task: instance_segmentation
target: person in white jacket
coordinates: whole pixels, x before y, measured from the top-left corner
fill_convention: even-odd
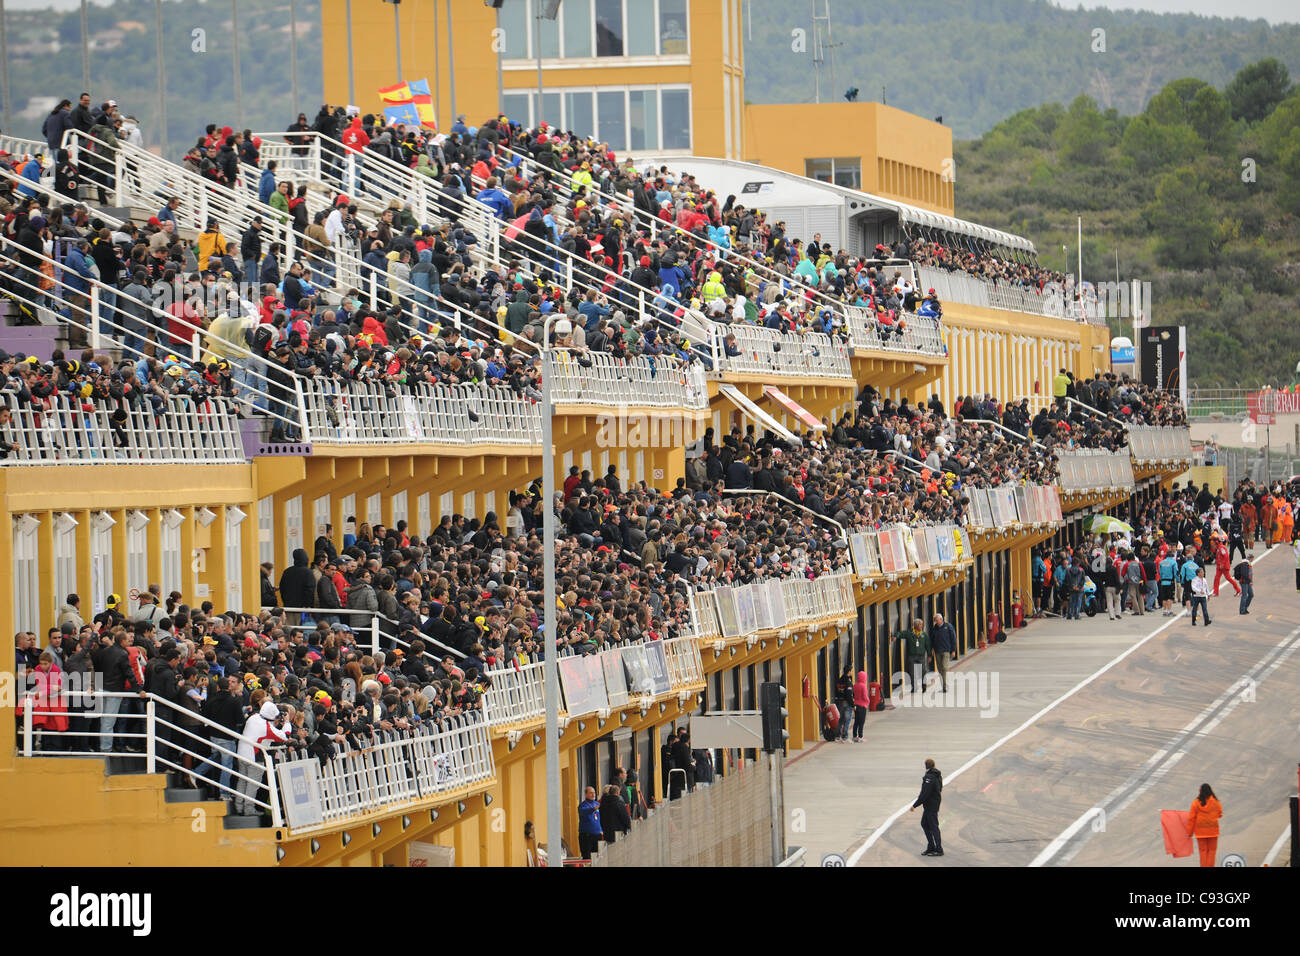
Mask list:
[[[264,774],[263,748],[288,739],[291,728],[288,716],[281,717],[278,706],[267,700],[257,712],[248,717],[238,747],[239,764],[235,769],[247,779],[239,778],[238,785],[239,796],[235,801],[234,811],[238,815],[256,815],[261,811],[253,801],[261,788]]]

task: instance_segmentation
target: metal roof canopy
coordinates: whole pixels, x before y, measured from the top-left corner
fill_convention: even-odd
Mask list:
[[[787,207],[792,204],[807,205],[830,205],[833,196],[842,203],[851,201],[865,205],[866,209],[845,208],[846,216],[855,217],[874,208],[895,213],[901,222],[912,223],[984,240],[1007,248],[1034,253],[1037,249],[1028,239],[965,220],[930,211],[902,202],[757,164],[706,157],[642,155],[636,159],[636,167],[667,165],[672,173],[689,173],[720,195],[735,194],[737,204],[760,209]],[[745,193],[745,184],[767,183],[772,186],[768,192]]]

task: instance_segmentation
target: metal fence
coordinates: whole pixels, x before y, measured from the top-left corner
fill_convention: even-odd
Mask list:
[[[1082,492],[1127,490],[1131,492],[1134,486],[1134,479],[1129,451],[1127,447],[1115,452],[1099,449],[1064,450],[1059,452],[1060,488],[1066,492]]]
[[[1106,324],[1103,309],[1095,299],[1076,300],[1062,291],[1051,290],[1041,291],[1033,287],[1020,286],[969,275],[963,272],[952,272],[931,266],[917,266],[919,287],[935,289],[940,301],[1054,317],[1068,318],[1100,325]]]
[[[708,407],[708,395],[704,369],[697,363],[686,363],[671,357],[637,357],[623,360],[606,353],[589,353],[590,367],[585,367],[564,352],[559,352],[551,363],[553,377],[552,398],[556,404],[587,404],[607,406],[613,404],[698,410]]]
[[[1185,427],[1171,427],[1132,425],[1128,429],[1129,447],[1133,461],[1145,464],[1153,463],[1190,461],[1192,457],[1190,430]]]
[[[1187,414],[1189,419],[1208,419],[1214,417],[1237,418],[1245,415],[1248,409],[1248,397],[1250,390],[1243,388],[1189,388]]]
[[[734,334],[739,355],[729,356],[719,347],[719,366],[722,370],[741,373],[840,378],[853,378],[848,342],[821,333],[805,332],[784,332],[753,325],[715,325],[715,334],[722,337],[729,333]]]
[[[893,351],[941,356],[946,354],[939,320],[931,317],[905,313],[899,317],[902,321],[901,331],[888,329],[875,320],[868,308],[857,306],[846,306],[845,311],[848,320],[851,344],[855,350],[883,351]]]
[[[780,862],[773,859],[772,827],[781,823],[773,819],[772,790],[780,794],[782,771],[778,761],[775,771],[764,758],[734,774],[719,778],[655,809],[647,819],[633,824],[633,829],[610,844],[602,843],[591,864],[598,867],[769,867]]]
[[[459,445],[486,443],[518,445],[541,445],[541,407],[504,387],[463,385],[445,386],[421,383],[411,387],[398,387],[376,382],[343,382],[295,377],[295,385],[306,423],[305,441],[321,444],[381,444],[424,442]]]
[[[376,731],[374,740],[358,746],[350,743],[335,744],[335,755],[322,763],[315,756],[297,752],[280,763],[282,775],[301,767],[319,780],[319,813],[312,812],[311,822],[295,826],[292,814],[287,817],[296,834],[375,811],[394,811],[494,777],[495,772],[488,724],[478,715],[464,715],[448,719],[442,726],[424,725],[409,731]]]
[[[630,687],[631,670],[625,675],[625,659],[629,650],[654,645],[663,649],[667,681],[666,689],[660,693],[680,692],[705,682],[698,639],[689,635],[663,641],[640,642],[609,647],[591,656],[599,662],[601,688],[595,697],[600,702],[595,706],[568,699],[562,690],[561,712],[570,718],[583,717],[607,707],[611,709],[630,705],[629,692],[640,695],[636,687]],[[499,727],[535,720],[545,715],[545,682],[543,661],[525,665],[490,669],[485,673],[491,682],[484,695],[486,716],[490,726]]]
[[[214,397],[197,402],[183,396],[162,397],[158,404],[132,405],[102,402],[65,394],[51,395],[48,407],[20,402],[13,392],[0,392],[0,407],[9,411],[11,418],[8,424],[0,424],[0,440],[12,446],[7,456],[0,459],[0,465],[148,463],[153,464],[206,464],[243,463],[245,459],[237,417],[231,402]]]

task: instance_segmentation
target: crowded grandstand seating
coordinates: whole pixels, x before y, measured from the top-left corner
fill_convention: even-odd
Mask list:
[[[1041,293],[1054,276],[1027,259],[1010,266],[996,251],[905,240],[866,259],[785,234],[781,225],[664,168],[640,170],[579,137],[488,120],[477,131],[438,136],[365,127],[344,146],[344,111],[330,108],[280,135],[209,131],[178,166],[112,137],[111,123],[66,133],[49,176],[19,160],[3,176],[5,223],[0,273],[12,323],[51,328],[58,342],[48,357],[0,352],[0,465],[71,461],[244,461],[241,424],[266,425],[271,442],[541,446],[541,349],[551,345],[554,402],[707,411],[710,380],[745,375],[854,382],[853,356],[888,352],[931,361],[944,357],[941,296],[918,282],[919,269],[941,268]],[[446,516],[420,540],[406,526],[353,528],[341,551],[326,537],[262,583],[260,615],[179,601],[163,616],[101,614],[99,633],[172,668],[136,678],[171,716],[160,731],[126,703],[116,722],[79,716],[61,734],[26,711],[25,750],[130,753],[150,733],[165,742],[156,758],[200,791],[231,799],[237,810],[282,821],[275,776],[236,750],[246,712],[284,729],[277,762],[320,761],[328,820],[450,791],[493,775],[489,729],[523,725],[543,714],[539,661],[550,648],[563,659],[633,660],[626,670],[651,675],[621,701],[566,702],[568,718],[688,691],[703,683],[700,644],[855,617],[854,579],[951,566],[974,557],[968,527],[1055,526],[1062,516],[1054,488],[1111,488],[1134,461],[1177,460],[1182,446],[1165,435],[1186,418],[1171,396],[1110,374],[1078,382],[1062,372],[1053,399],[960,395],[953,408],[894,401],[867,384],[850,412],[799,433],[705,432],[674,489],[573,470],[559,497],[558,620],[542,621],[542,482],[511,494],[505,515]],[[379,750],[395,781],[382,793],[350,790],[351,764]],[[93,628],[76,627],[66,661],[110,663]]]

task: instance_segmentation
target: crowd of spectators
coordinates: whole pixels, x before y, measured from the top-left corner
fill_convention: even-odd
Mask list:
[[[1250,563],[1257,541],[1270,548],[1275,544],[1298,544],[1294,517],[1300,506],[1300,481],[1278,482],[1271,487],[1243,477],[1229,496],[1222,487],[1212,492],[1207,482],[1198,489],[1192,480],[1142,500],[1129,516],[1132,530],[1084,534],[1078,541],[1061,548],[1035,547],[1031,567],[1037,612],[1077,617],[1092,594],[1095,614],[1104,609],[1111,618],[1152,613],[1160,606],[1166,616],[1174,614],[1174,605],[1190,606],[1195,597],[1217,597],[1225,580],[1240,600],[1239,613],[1249,613],[1253,578]],[[1208,579],[1213,571],[1212,591]],[[1205,572],[1198,585],[1198,572]]]

